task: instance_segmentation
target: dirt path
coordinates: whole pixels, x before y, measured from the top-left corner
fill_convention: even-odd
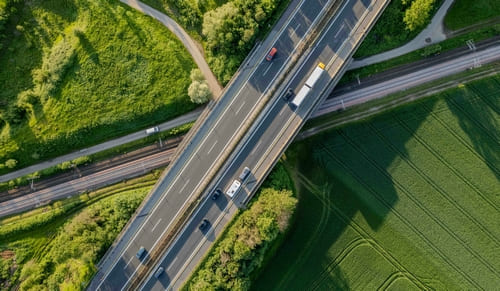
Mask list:
[[[187,34],[185,30],[172,19],[166,15],[151,7],[137,0],[119,0],[123,3],[150,16],[159,21],[175,34],[183,44],[191,55],[207,81],[213,95],[214,99],[217,99],[221,94],[223,87],[218,82],[215,76],[208,66],[203,54],[199,49],[195,41]]]

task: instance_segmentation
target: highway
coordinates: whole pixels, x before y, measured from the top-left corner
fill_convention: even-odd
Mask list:
[[[402,74],[398,77],[389,80],[379,81],[368,86],[353,87],[348,90],[334,90],[329,99],[325,100],[311,116],[316,117],[336,111],[342,108],[342,101],[346,108],[394,93],[403,91],[425,83],[429,80],[436,80],[468,69],[475,64],[487,64],[500,60],[500,43],[489,48],[461,55],[455,58],[450,58],[446,61],[436,62],[429,66]],[[0,217],[22,212],[49,203],[58,199],[65,198],[86,191],[108,185],[114,182],[140,175],[149,170],[168,165],[173,155],[173,149],[161,153],[135,160],[103,171],[99,171],[84,177],[80,177],[73,180],[52,186],[12,199],[0,203]],[[252,154],[256,153],[255,149]]]
[[[305,100],[296,110],[281,98],[281,93],[287,90],[279,90],[262,115],[254,125],[230,158],[222,173],[213,186],[225,191],[234,179],[238,177],[244,167],[251,168],[251,174],[233,200],[229,200],[225,195],[214,202],[207,196],[180,234],[161,259],[160,263],[155,266],[142,286],[140,290],[152,290],[179,289],[203,255],[226,224],[234,214],[238,207],[243,205],[258,187],[286,147],[291,141],[305,121],[309,113],[320,99],[322,92],[330,83],[334,75],[343,69],[365,31],[365,27],[370,27],[374,19],[385,7],[386,1],[350,0],[344,2],[334,18],[320,34],[319,38],[299,62],[299,66],[290,76],[281,89],[291,88],[297,93],[320,61],[326,64],[328,71],[323,74]],[[197,228],[203,218],[210,220],[210,227],[202,231]],[[153,274],[160,266],[165,270],[159,278],[155,278]]]
[[[249,121],[265,94],[269,92],[276,80],[282,73],[299,46],[315,24],[322,18],[323,7],[328,6],[332,0],[293,1],[271,34],[271,37],[263,43],[255,58],[249,61],[250,66],[247,81],[236,87],[228,88],[212,113],[213,118],[209,117],[183,153],[173,164],[163,180],[156,185],[154,191],[161,194],[159,199],[149,208],[144,208],[138,216],[141,220],[140,225],[132,224],[127,233],[122,235],[121,239],[106,261],[100,264],[100,270],[88,288],[92,290],[111,290],[126,289],[134,277],[161,241],[162,237],[171,229],[173,221],[184,209],[191,199],[199,190],[210,171],[217,168],[217,163],[223,161],[223,157],[230,149],[232,144],[237,140],[237,136]],[[272,62],[264,61],[264,57],[272,46],[279,50],[276,57]],[[138,260],[135,255],[141,246],[145,247],[147,253]]]

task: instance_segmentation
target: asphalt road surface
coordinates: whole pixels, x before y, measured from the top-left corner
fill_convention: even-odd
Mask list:
[[[249,136],[244,139],[243,146],[239,147],[234,156],[228,159],[228,166],[215,184],[225,192],[233,180],[237,178],[245,166],[252,170],[249,176],[243,183],[242,188],[231,201],[225,196],[213,201],[207,196],[205,200],[180,234],[162,258],[160,263],[154,267],[146,281],[142,286],[141,290],[164,290],[168,288],[179,289],[203,255],[237,209],[259,185],[284,149],[298,131],[319,98],[322,91],[330,83],[332,78],[329,74],[337,72],[344,66],[356,43],[360,39],[360,35],[352,36],[360,30],[364,31],[360,24],[365,24],[369,26],[370,21],[385,6],[384,1],[356,0],[350,0],[344,2],[338,13],[322,32],[319,39],[303,59],[300,64],[287,83],[285,88],[291,88],[297,93],[320,61],[326,64],[329,72],[323,73],[304,102],[297,108],[293,108],[279,96],[271,101],[263,116],[251,130]],[[206,229],[201,230],[197,227],[204,218],[211,222]],[[164,270],[157,279],[154,274],[161,266]]]
[[[235,137],[244,126],[264,95],[270,90],[299,46],[310,32],[312,27],[322,18],[323,7],[333,0],[308,0],[306,1],[296,1],[291,4],[281,20],[257,53],[255,58],[249,61],[249,68],[248,81],[237,88],[228,88],[212,113],[213,118],[209,117],[200,130],[200,134],[195,135],[186,149],[186,154],[179,157],[171,167],[165,178],[156,185],[155,192],[160,193],[160,197],[148,211],[140,214],[143,219],[140,225],[129,228],[128,234],[122,236],[124,246],[115,249],[113,254],[108,257],[108,262],[101,263],[101,268],[89,287],[90,290],[117,290],[126,288],[141,266],[149,259],[149,255],[157,246],[163,235],[171,228],[171,223],[180,212],[205,179],[207,174],[226,151]],[[268,62],[263,59],[271,47],[276,47],[278,52],[273,62]],[[142,245],[146,249],[146,253],[141,259],[136,258],[136,253]]]

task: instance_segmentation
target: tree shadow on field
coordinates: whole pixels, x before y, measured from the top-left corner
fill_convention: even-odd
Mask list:
[[[59,0],[44,0],[40,2],[40,7],[59,15],[61,17],[68,21],[72,22],[75,21],[78,16],[78,8],[75,3],[76,0],[67,0],[63,1]]]
[[[75,34],[79,40],[79,42],[82,48],[87,55],[88,59],[94,63],[94,64],[99,65],[100,63],[99,56],[97,52],[94,47],[83,32],[79,31],[78,30]]]
[[[447,97],[446,101],[451,112],[455,115],[462,130],[467,134],[477,153],[483,157],[491,171],[495,174],[496,178],[500,181],[500,125],[499,121],[500,109],[500,100],[496,94],[493,98],[486,97],[487,93],[481,93],[481,85],[476,82],[466,85],[466,88],[471,90],[459,89],[463,94],[456,94]],[[500,88],[500,83],[498,78],[492,78],[490,82],[496,86],[496,88]],[[485,86],[485,80],[479,81]]]
[[[255,290],[349,290],[359,274],[343,271],[351,262],[345,259],[355,248],[355,240],[371,240],[370,234],[378,231],[399,200],[398,193],[402,191],[398,181],[394,180],[391,174],[408,155],[405,146],[428,115],[427,111],[418,109],[420,102],[425,102],[426,108],[432,108],[437,99],[432,98],[400,108],[396,112],[384,114],[364,121],[327,132],[294,144],[287,152],[288,167],[296,184],[299,200],[292,225],[283,245],[279,248],[274,257],[264,268],[251,288]],[[359,219],[360,213],[364,220]],[[356,216],[356,223],[352,223]]]

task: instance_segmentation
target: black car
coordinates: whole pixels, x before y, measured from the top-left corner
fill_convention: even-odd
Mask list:
[[[203,220],[200,225],[199,228],[200,230],[204,230],[209,224],[209,221],[207,219],[203,219]]]
[[[283,95],[283,99],[286,101],[289,101],[290,99],[294,94],[293,90],[291,89],[292,88],[288,89],[284,96]]]
[[[212,196],[212,200],[214,200],[218,199],[218,198],[222,193],[221,189],[217,189],[213,192]]]

